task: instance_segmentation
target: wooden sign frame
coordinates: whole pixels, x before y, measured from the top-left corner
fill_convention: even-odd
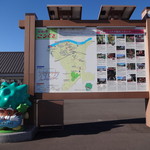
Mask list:
[[[149,68],[150,65],[150,59],[149,61],[150,55],[150,19],[144,20],[100,20],[102,21],[96,20],[73,20],[75,21],[69,20],[37,20],[37,18],[35,14],[26,14],[25,16],[25,20],[20,20],[19,22],[19,26],[21,29],[25,29],[25,42],[24,63],[24,83],[28,85],[29,85],[29,94],[35,97],[33,98],[36,99],[51,99],[55,100],[62,99],[105,99],[105,98],[109,99],[134,98],[144,98],[146,103],[146,125],[150,127],[150,106],[149,95],[149,91],[141,92],[140,91],[134,92],[100,92],[78,93],[35,93],[35,52],[35,28],[38,27],[45,27],[49,26],[53,27],[62,26],[71,26],[76,27],[80,26],[91,27],[98,27],[96,26],[103,27],[111,27],[115,26],[114,27],[119,25],[120,29],[122,27],[145,27],[146,29],[146,40],[147,38],[146,44],[147,48],[146,48],[148,60],[147,64]],[[146,78],[148,79],[148,89],[149,87],[149,83],[150,83],[149,79],[150,73],[149,69],[148,70],[147,69],[148,74]]]

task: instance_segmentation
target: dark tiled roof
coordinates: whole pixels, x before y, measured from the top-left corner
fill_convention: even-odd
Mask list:
[[[0,74],[23,74],[24,70],[24,52],[0,52]]]

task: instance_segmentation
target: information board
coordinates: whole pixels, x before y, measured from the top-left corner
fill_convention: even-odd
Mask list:
[[[143,91],[147,90],[146,70],[145,43],[145,38],[144,29],[98,29],[95,27],[87,27],[85,28],[60,28],[58,29],[36,28],[36,66],[35,89],[35,93],[68,92],[110,92]]]

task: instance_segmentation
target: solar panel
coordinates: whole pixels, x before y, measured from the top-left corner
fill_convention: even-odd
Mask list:
[[[121,6],[116,5],[112,6],[114,5],[109,6],[105,5],[107,6],[101,6],[100,12],[99,15],[98,20],[107,20],[118,19],[125,20],[129,20],[136,7],[137,6],[123,6],[125,5]]]
[[[142,19],[150,18],[150,7],[146,7],[142,12],[142,13],[141,16],[142,14]]]
[[[82,6],[80,5],[48,5],[47,7],[50,19],[51,20],[81,20],[81,18]]]

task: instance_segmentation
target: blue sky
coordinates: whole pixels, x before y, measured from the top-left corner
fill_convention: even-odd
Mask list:
[[[39,20],[47,20],[49,19],[48,14],[46,7],[47,5],[62,4],[73,4],[78,5],[76,4],[81,4],[83,8],[82,11],[82,19],[86,20],[95,20],[98,18],[99,10],[101,5],[136,5],[136,9],[133,14],[131,18],[132,19],[141,19],[141,13],[144,8],[150,6],[150,0],[0,0],[0,47],[0,51],[24,51],[24,30],[19,29],[18,24],[19,20],[24,20],[25,16],[25,13],[36,13],[36,16],[37,14]]]

